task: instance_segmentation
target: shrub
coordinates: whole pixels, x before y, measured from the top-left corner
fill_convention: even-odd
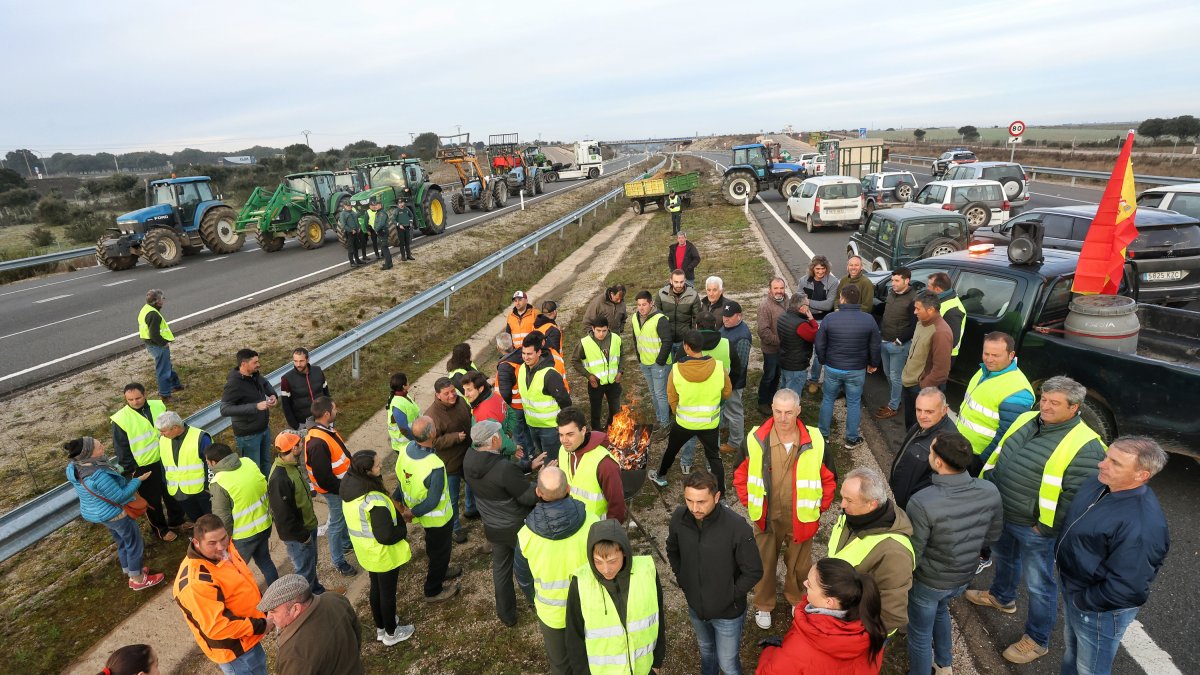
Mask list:
[[[36,209],[38,217],[45,223],[52,225],[65,225],[70,222],[71,214],[71,209],[69,204],[59,196],[49,196],[40,200]]]
[[[16,188],[0,193],[0,208],[19,207],[26,207],[31,205],[38,201],[40,195],[37,190],[30,188]]]
[[[41,226],[37,226],[25,234],[26,237],[34,247],[44,247],[53,245],[56,239],[53,232]]]
[[[65,231],[66,237],[73,242],[85,244],[92,243],[98,240],[111,225],[116,217],[112,214],[105,212],[86,212],[78,215],[67,227]]]

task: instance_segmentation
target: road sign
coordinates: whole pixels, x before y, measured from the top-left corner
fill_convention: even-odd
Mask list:
[[[1012,136],[1007,142],[1010,144],[1018,144],[1022,142],[1022,138],[1019,136]]]
[[[865,128],[859,128],[858,131],[858,138],[863,139],[867,138],[867,129]]]
[[[1018,120],[1011,123],[1008,129],[1011,136],[1016,137],[1020,137],[1025,130],[1025,125],[1023,121]]]

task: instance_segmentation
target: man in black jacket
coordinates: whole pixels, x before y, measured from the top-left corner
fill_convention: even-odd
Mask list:
[[[740,647],[748,594],[763,575],[761,560],[750,524],[723,506],[715,477],[707,471],[697,470],[685,477],[683,488],[685,505],[677,508],[671,518],[667,543],[668,561],[688,602],[688,614],[695,630],[700,653],[702,674],[716,673],[718,668],[725,673],[741,673]]]
[[[522,593],[531,604],[533,600],[532,577],[525,560],[521,557],[520,564],[514,565],[514,552],[517,546],[517,533],[524,524],[524,520],[538,500],[533,483],[527,480],[518,466],[500,453],[503,445],[501,424],[489,419],[476,424],[471,428],[472,448],[468,450],[464,462],[464,476],[475,495],[476,504],[483,522],[484,535],[492,547],[491,559],[497,618],[509,628],[517,624],[517,610],[513,580],[514,574]],[[539,469],[545,457],[534,459],[534,470]]]
[[[221,399],[220,414],[231,418],[232,427],[239,454],[254,461],[265,477],[269,475],[271,463],[271,442],[269,426],[270,409],[278,404],[275,389],[259,372],[260,359],[256,351],[247,348],[237,351],[237,365],[228,375]]]
[[[292,360],[294,368],[281,378],[279,395],[282,400],[282,408],[289,428],[303,432],[304,428],[310,424],[311,406],[313,399],[319,396],[332,397],[322,369],[318,366],[309,362],[309,351],[301,346],[293,350]]]
[[[880,324],[881,340],[881,356],[884,372],[890,387],[888,403],[877,410],[874,415],[878,419],[887,419],[895,416],[900,406],[903,387],[901,374],[905,364],[917,324],[913,306],[917,293],[910,283],[911,271],[905,267],[899,267],[892,271],[891,285]]]
[[[695,279],[695,270],[701,260],[701,257],[695,245],[687,240],[685,233],[679,231],[676,235],[676,243],[669,246],[667,258],[668,270],[673,271],[677,269],[683,270],[687,286],[694,287]]]
[[[960,435],[952,418],[948,416],[949,408],[944,393],[935,387],[928,387],[919,393],[914,406],[917,422],[908,431],[893,461],[889,477],[889,484],[893,492],[896,504],[901,509],[907,508],[908,501],[916,493],[931,484],[932,470],[929,461],[930,445],[938,434]]]

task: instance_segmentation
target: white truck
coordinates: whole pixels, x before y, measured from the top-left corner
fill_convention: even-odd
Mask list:
[[[558,180],[579,179],[583,178],[594,179],[603,175],[603,162],[600,142],[591,140],[576,141],[574,145],[574,162],[568,163],[547,163],[542,166],[546,182],[553,182]]]

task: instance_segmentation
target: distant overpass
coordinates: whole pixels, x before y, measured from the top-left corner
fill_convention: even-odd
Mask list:
[[[687,137],[651,138],[650,139],[620,140],[601,141],[601,145],[607,145],[611,146],[620,145],[641,145],[658,144],[681,143],[688,143],[696,141],[698,137],[692,136]]]

